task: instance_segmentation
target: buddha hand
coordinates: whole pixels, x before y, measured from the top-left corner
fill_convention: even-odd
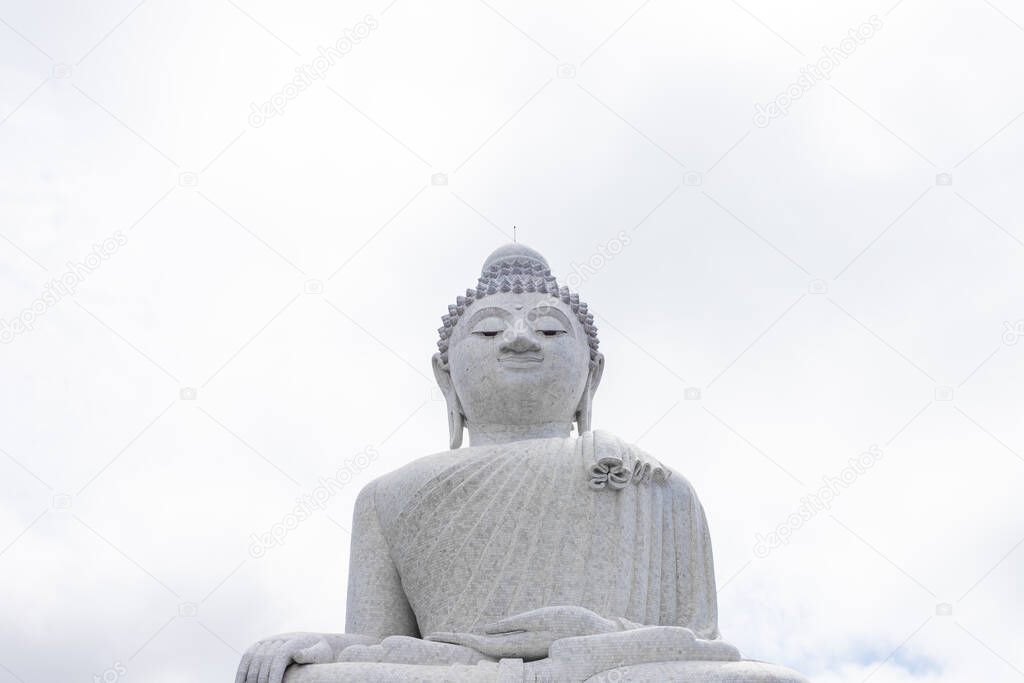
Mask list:
[[[546,659],[529,662],[526,666],[527,679],[540,681],[587,680],[599,673],[606,671],[608,680],[614,680],[610,673],[617,670],[621,679],[629,680],[628,667],[656,663],[701,661],[706,665],[712,662],[737,662],[741,660],[740,652],[732,645],[719,639],[711,640],[699,639],[689,628],[670,626],[630,626],[619,632],[561,639],[552,645]],[[755,680],[744,676],[736,677],[729,675],[728,680]]]
[[[339,662],[367,662],[430,665],[474,664],[483,661],[494,661],[494,658],[468,647],[442,642],[434,642],[406,636],[390,636],[383,639],[379,644],[369,645],[352,645],[339,654],[334,661]]]
[[[533,610],[506,618],[484,627],[484,634],[439,632],[428,635],[425,639],[467,646],[488,655],[499,658],[512,657],[535,659],[547,656],[552,643],[564,638],[614,632],[621,630],[620,624],[581,607],[571,606],[551,606]]]
[[[365,645],[375,643],[376,639],[370,637],[352,634],[287,633],[258,641],[245,652],[236,673],[235,683],[282,683],[286,668],[293,663],[304,664],[333,662],[337,653],[341,652],[345,647],[358,644]]]

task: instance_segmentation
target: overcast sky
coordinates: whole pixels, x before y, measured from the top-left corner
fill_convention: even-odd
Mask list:
[[[351,507],[359,489],[373,478],[447,446],[447,424],[429,369],[441,313],[475,280],[486,255],[513,235],[543,252],[562,281],[575,285],[596,315],[608,368],[595,402],[594,425],[638,443],[694,483],[706,509],[714,541],[722,633],[748,657],[788,664],[818,683],[1007,682],[1024,679],[1024,523],[1019,494],[1024,486],[1024,170],[1024,2],[1017,0],[672,3],[664,0],[572,4],[489,0],[274,3],[268,0],[20,2],[0,1],[0,604],[0,681],[229,681],[244,648],[274,632],[343,630]],[[281,534],[288,511],[341,469],[343,476],[323,509]]]

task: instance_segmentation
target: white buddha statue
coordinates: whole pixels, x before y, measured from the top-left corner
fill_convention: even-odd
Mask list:
[[[690,483],[651,456],[611,434],[591,429],[591,405],[604,368],[592,316],[577,295],[558,285],[542,255],[528,247],[516,243],[498,249],[486,260],[478,285],[448,309],[432,367],[448,406],[451,449],[421,458],[368,484],[356,499],[349,575],[346,634],[289,633],[259,641],[244,654],[235,683],[338,683],[352,681],[691,681],[729,683],[807,683],[788,669],[746,660],[720,636],[711,544],[704,511]],[[460,447],[468,430],[469,447]]]

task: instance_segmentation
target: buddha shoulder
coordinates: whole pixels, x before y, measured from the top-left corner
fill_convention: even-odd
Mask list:
[[[392,519],[411,493],[465,455],[457,450],[446,450],[419,458],[393,471],[377,477],[361,489],[356,501],[357,510],[370,506],[374,506],[381,521]]]

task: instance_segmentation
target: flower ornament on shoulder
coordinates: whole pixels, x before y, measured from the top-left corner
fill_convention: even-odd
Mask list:
[[[643,485],[653,482],[664,484],[670,477],[671,471],[650,455],[610,434],[601,431],[585,432],[580,438],[580,446],[583,452],[589,487],[594,490],[610,489],[616,491],[621,490],[630,484]]]
[[[633,477],[634,470],[623,465],[621,458],[611,457],[604,457],[590,467],[590,476],[589,485],[591,489],[599,490],[607,487],[616,490],[620,490],[629,484]]]

